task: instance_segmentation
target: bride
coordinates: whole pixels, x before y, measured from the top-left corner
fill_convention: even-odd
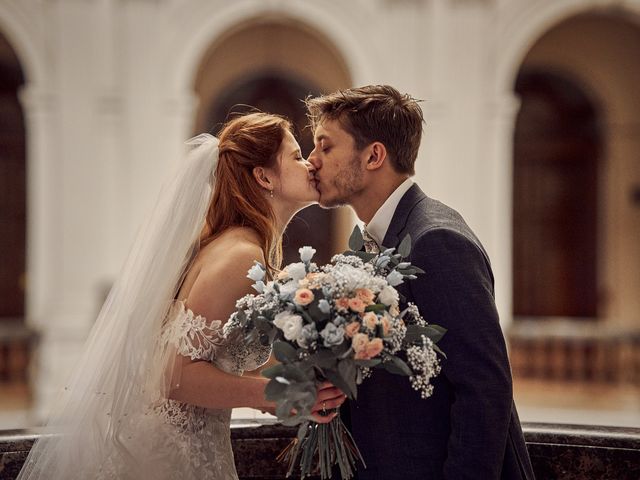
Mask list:
[[[230,414],[233,407],[252,407],[269,412],[276,406],[263,398],[267,380],[258,374],[271,355],[267,347],[246,343],[230,320],[236,300],[252,291],[246,273],[256,260],[264,264],[272,277],[281,260],[281,235],[294,213],[318,200],[312,167],[302,156],[288,120],[272,114],[252,113],[229,120],[217,138],[204,134],[191,140],[194,147],[163,189],[155,209],[137,239],[121,273],[101,311],[71,377],[54,406],[45,433],[33,447],[17,479],[214,479],[237,479],[230,439]],[[330,384],[320,386],[313,411],[315,422],[329,423],[336,414],[322,415],[324,408],[337,408],[344,400],[344,394]]]

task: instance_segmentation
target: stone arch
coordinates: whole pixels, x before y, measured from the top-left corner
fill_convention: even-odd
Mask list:
[[[197,70],[201,60],[212,43],[235,30],[248,22],[257,20],[286,19],[320,33],[340,52],[344,59],[353,84],[364,83],[373,76],[375,62],[374,53],[363,48],[363,44],[355,36],[356,29],[351,28],[346,19],[362,17],[362,11],[357,15],[342,15],[343,21],[324,9],[311,3],[302,3],[294,1],[272,2],[235,2],[227,4],[222,8],[207,1],[201,1],[196,5],[190,3],[188,9],[181,2],[167,12],[167,31],[172,32],[165,37],[168,54],[168,64],[172,65],[173,74],[168,77],[167,86],[169,97],[182,96],[189,92],[194,82]],[[347,2],[342,8],[356,10],[357,6]],[[183,34],[191,31],[190,35]]]
[[[640,13],[640,4],[625,3],[623,7],[618,0],[539,0],[532,2],[513,2],[500,11],[496,20],[500,28],[495,29],[493,36],[489,41],[490,55],[487,61],[491,71],[488,85],[486,110],[489,120],[488,125],[490,140],[487,153],[490,160],[487,165],[489,174],[487,178],[490,195],[488,201],[496,216],[488,236],[494,246],[492,253],[496,275],[496,299],[504,327],[511,323],[512,315],[512,261],[511,257],[512,245],[512,173],[513,133],[519,102],[512,90],[522,62],[535,42],[556,25],[567,19],[586,12],[609,13],[613,15],[630,14],[636,19]]]
[[[591,316],[613,323],[631,326],[640,310],[640,303],[635,293],[640,287],[640,276],[628,267],[631,259],[640,259],[640,252],[634,232],[640,231],[637,213],[639,201],[631,200],[640,187],[640,173],[636,165],[636,153],[640,146],[640,137],[636,127],[640,121],[640,96],[636,87],[640,82],[640,24],[634,15],[621,16],[619,11],[592,9],[564,19],[547,30],[537,39],[522,61],[521,68],[536,68],[540,70],[563,72],[573,77],[581,89],[600,106],[597,127],[603,139],[598,157],[597,180],[592,194],[584,195],[594,201],[594,226],[585,229],[592,230],[593,243],[597,241],[596,273],[590,275],[596,283],[594,294],[598,299],[595,311]],[[585,198],[580,203],[583,211],[587,208],[589,201]],[[586,236],[581,236],[580,242],[588,241]]]
[[[627,2],[623,8],[618,0],[544,0],[535,2],[513,3],[505,12],[504,28],[497,31],[493,42],[493,51],[496,56],[494,63],[496,74],[494,85],[494,92],[498,95],[504,94],[511,91],[521,64],[527,53],[533,45],[544,33],[563,21],[579,14],[589,12],[617,13],[626,12],[632,14],[640,23],[640,5],[633,6]]]
[[[30,8],[3,2],[0,6],[0,29],[11,44],[15,51],[19,59],[23,69],[25,78],[25,89],[33,89],[37,86],[42,85],[45,79],[46,63],[42,54],[39,50],[38,45],[39,34],[33,26],[33,22],[28,22],[29,18],[37,17],[37,12],[33,11],[29,12],[19,10]]]
[[[268,18],[254,17],[234,26],[214,40],[201,59],[193,87],[197,101],[194,132],[218,130],[230,111],[242,111],[243,103],[267,111],[285,115],[293,121],[304,156],[313,149],[312,135],[308,129],[304,106],[300,100],[307,96],[349,87],[352,81],[349,70],[339,50],[321,33],[303,23],[294,21],[289,16],[273,16]],[[321,262],[327,262],[335,252],[343,249],[348,234],[342,227],[345,215],[314,206],[301,211],[288,226],[284,239],[285,263],[296,261],[298,257],[297,248],[303,244],[312,244],[318,249],[316,257]],[[312,233],[311,224],[317,228]]]

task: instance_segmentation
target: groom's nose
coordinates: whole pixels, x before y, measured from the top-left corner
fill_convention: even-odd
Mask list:
[[[315,170],[319,170],[321,167],[321,162],[319,158],[316,154],[316,149],[312,150],[314,151],[311,151],[308,157],[308,162],[313,166]]]

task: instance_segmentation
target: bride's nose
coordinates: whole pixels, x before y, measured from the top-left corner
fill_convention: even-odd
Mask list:
[[[316,168],[313,164],[308,161],[310,160],[305,160],[304,162],[310,174],[314,174],[316,170]]]

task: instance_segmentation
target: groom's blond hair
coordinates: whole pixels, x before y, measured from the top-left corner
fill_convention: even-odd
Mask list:
[[[424,120],[423,113],[416,99],[407,94],[402,94],[393,87],[386,85],[370,85],[343,90],[317,97],[308,97],[305,102],[312,131],[325,120],[337,120],[348,133],[353,137],[358,150],[362,149],[373,142],[379,141],[385,145],[394,170],[399,173],[413,175],[415,171],[415,164],[421,140]]]

